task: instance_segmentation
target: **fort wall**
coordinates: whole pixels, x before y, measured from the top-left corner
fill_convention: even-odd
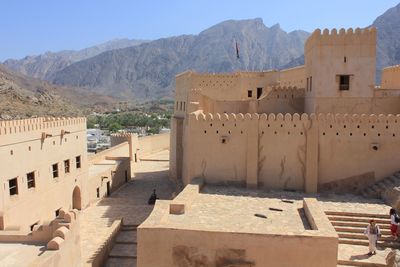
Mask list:
[[[397,66],[392,66],[385,68],[382,70],[381,83],[381,88],[386,89],[400,89],[400,65],[395,65]]]
[[[282,87],[288,87],[305,88],[306,86],[306,81],[305,79],[306,75],[305,70],[305,66],[303,65],[304,66],[300,66],[288,69],[280,70],[279,73],[279,85]]]
[[[330,188],[339,191],[358,190],[399,170],[397,152],[400,148],[400,117],[391,115],[328,115],[268,114],[203,114],[199,112],[190,116],[188,133],[191,137],[185,139],[184,148],[183,178],[186,185],[195,177],[202,177],[206,183],[230,183],[272,188],[308,191],[324,190]]]
[[[304,89],[293,87],[280,86],[278,87],[271,87],[268,93],[262,98],[257,102],[257,108],[256,112],[260,114],[263,113],[292,113],[303,113],[304,109],[304,97],[305,93]]]
[[[86,118],[38,118],[36,119],[5,121],[0,122],[0,156],[2,160],[0,164],[1,180],[0,195],[4,196],[0,199],[0,219],[3,229],[13,229],[28,230],[30,226],[42,220],[53,220],[56,211],[62,208],[69,209],[73,208],[74,190],[79,201],[80,208],[88,206],[88,198],[83,188],[87,188],[88,162],[86,148]],[[12,191],[10,187],[12,178],[16,181],[17,187]],[[32,173],[34,177],[33,182],[28,182],[28,173]],[[57,163],[57,175],[52,167]],[[65,165],[68,159],[69,167],[67,172]],[[79,156],[79,163],[76,161]]]

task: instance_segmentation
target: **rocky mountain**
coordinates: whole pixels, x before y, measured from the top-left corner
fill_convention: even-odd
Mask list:
[[[115,104],[114,99],[96,94],[85,92],[78,88],[71,88],[56,86],[44,81],[22,75],[9,70],[5,66],[0,64],[0,119],[25,118],[35,116],[73,116],[82,115],[92,111],[104,109]]]
[[[400,3],[398,5],[388,10],[374,21],[372,25],[377,28],[378,32],[377,57],[377,73],[380,74],[380,70],[385,67],[393,65],[400,64]]]
[[[260,18],[250,20],[231,20],[220,23],[196,35],[184,35],[141,43],[131,43],[121,40],[117,42],[119,46],[112,42],[76,52],[66,51],[58,53],[48,53],[35,57],[28,57],[20,61],[10,60],[6,61],[7,66],[31,76],[44,78],[56,84],[82,88],[88,92],[95,92],[128,100],[150,100],[173,96],[174,80],[175,75],[188,69],[204,72],[229,72],[237,70],[264,70],[274,68],[286,68],[304,64],[303,46],[310,33],[302,31],[284,32],[278,24],[271,27],[265,26]],[[383,67],[400,63],[400,4],[390,9],[375,20],[372,25],[378,28],[377,69],[377,80],[379,84],[380,72]],[[240,59],[236,59],[235,42],[239,43]]]
[[[140,40],[120,39],[115,39],[101,44],[77,51],[70,50],[66,50],[59,52],[47,52],[44,54],[36,56],[28,56],[20,60],[12,59],[6,60],[3,64],[10,69],[31,77],[49,80],[52,74],[74,63],[97,55],[103,52],[115,49],[123,48],[138,45],[147,41]]]
[[[367,27],[377,27],[377,61],[376,78],[377,84],[380,84],[381,72],[384,67],[400,64],[400,3],[398,5],[388,10],[374,21],[372,25]],[[284,68],[288,68],[304,64],[304,54],[298,58],[293,60],[287,64],[282,67]]]
[[[263,70],[279,67],[302,55],[304,42],[310,34],[303,31],[295,31],[288,33],[282,30],[278,24],[271,27],[266,27],[261,19],[253,19],[251,20],[229,20],[216,25],[196,35],[185,35],[157,40],[132,47],[108,51],[91,58],[77,62],[57,72],[51,77],[51,81],[57,84],[83,87],[103,94],[107,94],[122,98],[137,99],[151,99],[172,96],[174,76],[183,70],[191,69],[201,72],[228,72],[236,70]],[[239,45],[240,59],[236,59],[235,45],[236,41]]]

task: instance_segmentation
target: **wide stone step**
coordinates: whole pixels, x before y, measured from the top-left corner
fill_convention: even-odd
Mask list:
[[[358,227],[344,227],[336,226],[338,227],[334,227],[337,232],[342,232],[355,233],[359,233],[363,234],[365,230],[365,226],[364,228]],[[386,230],[380,229],[381,233],[384,237],[386,235],[390,236],[391,234],[390,230]]]
[[[365,228],[364,229],[367,227],[368,223],[357,222],[341,221],[331,221],[331,223],[334,227],[338,226],[353,227]],[[390,224],[379,224],[380,229],[390,229]]]
[[[363,234],[349,233],[338,232],[339,239],[340,238],[358,239],[361,240],[368,240],[368,238],[367,236]],[[380,237],[379,240],[384,241],[389,241],[389,242],[393,240],[391,236],[390,235],[388,236],[384,235]]]
[[[361,240],[349,238],[339,238],[339,244],[347,244],[364,246],[368,246],[369,244],[370,243],[366,240]],[[380,241],[378,241],[378,247],[384,247],[389,248],[400,249],[400,243],[396,242]]]
[[[390,216],[386,214],[382,214],[364,213],[344,212],[334,211],[326,211],[325,213],[326,215],[330,215],[344,217],[362,217],[373,218],[390,219]]]
[[[116,243],[131,243],[133,244],[137,242],[137,231],[121,231],[116,238]]]
[[[136,258],[137,256],[137,245],[135,244],[118,244],[116,243],[112,249],[109,255],[109,258]]]
[[[328,216],[328,219],[332,222],[344,221],[353,222],[360,222],[369,223],[371,219],[372,218],[360,217],[349,217],[345,216],[341,217],[337,216]],[[390,221],[388,220],[382,219],[378,219],[374,218],[375,222],[378,224],[386,225],[389,224],[390,226]]]

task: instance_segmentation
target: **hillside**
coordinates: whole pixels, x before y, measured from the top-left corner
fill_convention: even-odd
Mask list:
[[[90,93],[83,92],[78,88],[71,88],[55,86],[47,82],[25,76],[11,71],[4,66],[0,64],[0,119],[23,118],[35,116],[74,116],[86,114],[96,110],[100,111],[108,108],[112,108],[115,102],[112,98]]]

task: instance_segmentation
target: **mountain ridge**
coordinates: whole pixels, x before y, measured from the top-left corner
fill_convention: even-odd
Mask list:
[[[219,23],[201,32],[197,35],[183,35],[160,39],[137,46],[108,51],[91,58],[73,64],[53,74],[50,80],[56,84],[77,86],[122,98],[137,99],[150,99],[166,97],[172,97],[173,85],[173,77],[180,72],[189,69],[204,72],[230,72],[238,69],[249,70],[261,70],[274,68],[286,63],[302,54],[304,43],[309,34],[303,31],[294,31],[287,33],[277,24],[272,27],[265,26],[261,19],[250,19],[248,20],[230,20]],[[235,41],[239,43],[240,59],[236,60]]]

